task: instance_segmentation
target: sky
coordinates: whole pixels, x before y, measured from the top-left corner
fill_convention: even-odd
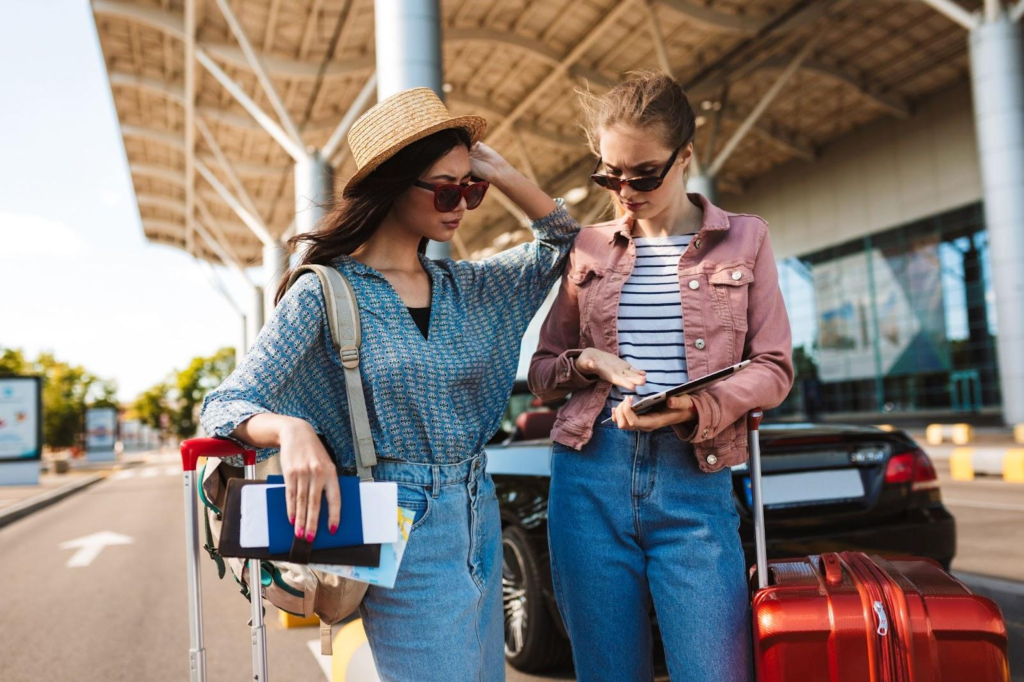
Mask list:
[[[4,0],[4,21],[0,22],[0,347],[20,348],[33,357],[42,350],[52,351],[61,360],[81,365],[100,377],[118,381],[120,399],[127,402],[194,358],[240,342],[242,333],[240,317],[189,254],[175,248],[148,243],[144,238],[114,106],[88,0]],[[217,268],[238,302],[249,304],[236,274]]]

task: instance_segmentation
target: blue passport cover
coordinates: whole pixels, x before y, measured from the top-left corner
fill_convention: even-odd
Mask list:
[[[361,509],[359,487],[359,478],[355,476],[338,477],[341,493],[341,511],[339,528],[334,536],[329,533],[328,514],[326,498],[322,495],[318,529],[313,544],[313,550],[320,549],[355,546],[363,544]],[[269,550],[271,554],[289,553],[295,536],[295,526],[289,522],[284,488],[269,488],[267,493],[269,540]],[[267,484],[284,484],[283,476],[268,476]]]

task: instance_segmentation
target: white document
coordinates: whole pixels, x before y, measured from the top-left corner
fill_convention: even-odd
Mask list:
[[[284,487],[283,484],[265,485],[250,485],[242,487],[241,507],[240,546],[244,548],[269,547],[269,533],[267,503],[267,492],[268,488]]]
[[[392,482],[360,482],[360,501],[364,544],[378,544],[393,543],[398,541],[398,526],[395,521],[398,506],[397,499],[397,484]]]

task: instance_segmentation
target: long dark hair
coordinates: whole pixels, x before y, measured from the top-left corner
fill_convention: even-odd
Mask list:
[[[297,235],[287,242],[292,250],[306,245],[298,265],[315,264],[329,265],[341,255],[350,255],[371,238],[399,197],[404,193],[437,161],[460,144],[470,149],[471,141],[469,133],[460,127],[440,131],[409,144],[383,163],[356,186],[346,191],[311,233]],[[282,278],[274,302],[279,302],[287,290],[288,273]],[[426,239],[420,245],[421,254],[426,248]]]

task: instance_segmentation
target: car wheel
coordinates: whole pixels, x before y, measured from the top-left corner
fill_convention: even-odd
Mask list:
[[[519,527],[509,526],[504,529],[502,535],[503,547],[502,581],[506,659],[514,668],[526,672],[539,672],[550,669],[569,660],[569,645],[557,630],[545,603],[541,588],[541,573],[539,563],[525,533]]]

